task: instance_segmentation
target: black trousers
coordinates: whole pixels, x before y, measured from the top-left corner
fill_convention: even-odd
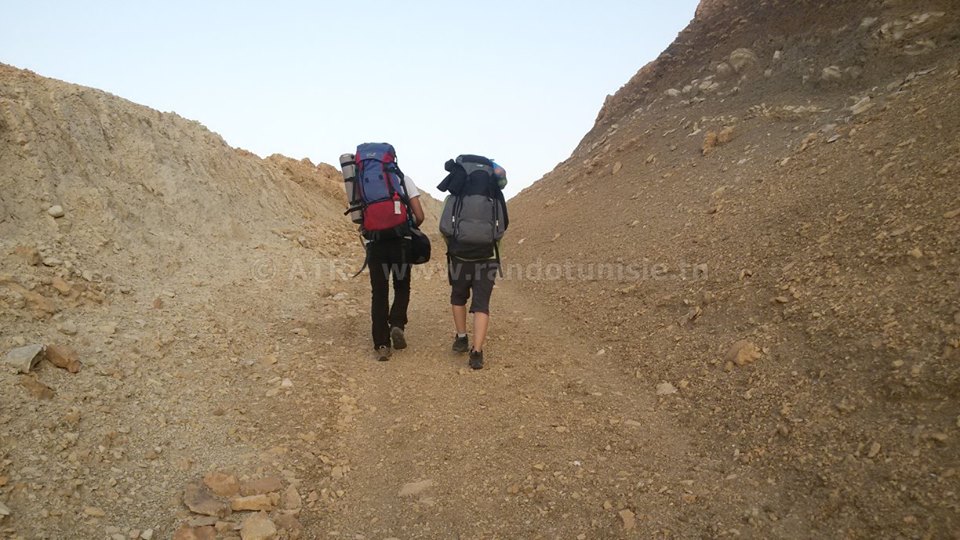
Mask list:
[[[390,334],[390,327],[404,328],[407,322],[407,313],[410,296],[411,265],[407,263],[408,259],[408,246],[406,240],[400,238],[373,242],[367,246],[369,271],[372,291],[371,302],[372,335],[375,348],[391,345]],[[392,276],[394,296],[392,307],[389,300],[389,282]]]

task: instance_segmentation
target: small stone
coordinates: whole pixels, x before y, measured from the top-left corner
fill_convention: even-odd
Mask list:
[[[399,490],[397,495],[400,497],[413,497],[421,494],[433,486],[434,482],[431,480],[423,480],[421,481],[413,482],[405,484]]]
[[[852,114],[856,116],[860,115],[868,111],[873,108],[873,104],[870,97],[865,97],[860,99],[856,104],[850,107]]]
[[[231,512],[230,504],[215,497],[212,493],[206,486],[199,482],[192,482],[185,487],[183,498],[184,504],[193,512],[199,514],[219,517],[222,518],[228,516]]]
[[[957,209],[944,213],[943,217],[946,219],[952,219],[957,217],[960,216],[960,208],[957,208]]]
[[[101,509],[97,507],[89,506],[85,506],[83,510],[84,514],[88,516],[98,518],[105,517],[106,513]]]
[[[17,246],[14,250],[14,254],[22,258],[31,266],[39,266],[43,263],[43,259],[39,252],[36,248],[24,246]]]
[[[271,497],[265,494],[254,495],[241,497],[236,497],[231,500],[231,509],[234,511],[272,511],[275,505]]]
[[[668,97],[672,97],[675,98],[680,96],[681,95],[681,91],[677,89],[672,88],[667,90],[666,89],[665,93]]]
[[[745,48],[741,48],[733,51],[729,57],[729,63],[737,73],[742,72],[758,63],[758,59],[756,55],[752,50]]]
[[[867,457],[871,459],[875,458],[880,453],[881,449],[881,445],[877,442],[873,442],[868,450]]]
[[[762,354],[759,348],[754,344],[745,340],[734,343],[729,349],[726,356],[726,360],[739,366],[743,366],[752,363],[760,358]]]
[[[117,323],[108,323],[103,325],[98,328],[103,334],[108,335],[114,335],[117,330]]]
[[[58,326],[58,331],[66,335],[71,336],[76,335],[78,331],[76,324],[70,321],[66,321]]]
[[[242,540],[272,540],[276,538],[278,531],[273,521],[269,519],[266,514],[258,513],[249,517],[243,521],[240,533]]]
[[[64,209],[59,205],[54,205],[48,208],[47,213],[51,216],[55,218],[60,218],[64,217],[65,213]]]
[[[776,303],[784,304],[789,303],[789,298],[785,296],[779,296],[775,298]]]
[[[718,134],[713,131],[709,131],[705,136],[704,142],[703,142],[701,150],[702,155],[707,156],[718,144]]]
[[[728,126],[722,129],[717,135],[717,145],[723,145],[727,144],[733,140],[735,131],[734,127]]]
[[[0,516],[10,516],[12,512],[11,511],[3,502],[0,502]]]
[[[283,484],[281,479],[277,477],[266,477],[254,480],[241,482],[240,487],[240,493],[244,496],[256,495],[279,491],[282,489]]]
[[[623,167],[622,163],[618,161],[613,165],[612,172],[613,175],[617,175]]]
[[[265,366],[269,366],[274,365],[278,363],[278,359],[276,355],[269,355],[262,357],[259,361],[261,365]]]
[[[140,538],[142,540],[152,540],[154,535],[154,533],[153,529],[148,529],[142,532],[141,531]]]
[[[53,344],[45,346],[45,356],[47,360],[57,367],[68,371],[71,373],[78,373],[82,366],[75,351],[70,347]]]
[[[721,62],[715,67],[715,71],[718,77],[722,79],[727,78],[734,74],[734,68],[729,63],[725,62]]]
[[[302,499],[297,489],[293,486],[289,486],[283,496],[283,508],[286,510],[295,512],[300,510],[302,506]]]
[[[51,282],[51,286],[55,289],[62,295],[66,296],[70,294],[72,290],[71,285],[63,279],[58,276],[53,278]]]
[[[223,472],[215,471],[207,474],[203,477],[203,483],[216,495],[224,497],[232,497],[236,495],[240,492],[240,484],[236,476]]]
[[[286,512],[281,512],[274,517],[275,525],[282,531],[283,531],[293,540],[301,537],[304,529],[294,513]]]
[[[821,79],[824,81],[833,82],[841,80],[843,77],[843,73],[841,69],[837,66],[830,66],[825,68],[824,68],[821,75]]]
[[[659,396],[674,394],[678,392],[678,391],[674,385],[668,382],[662,382],[656,385],[656,395],[661,395]]]
[[[621,519],[623,528],[625,530],[631,530],[635,528],[636,524],[635,514],[629,509],[625,509],[618,512]]]
[[[216,530],[211,526],[192,527],[187,523],[183,523],[174,533],[172,540],[216,540]]]
[[[908,253],[911,257],[916,259],[920,259],[924,257],[923,251],[918,248],[915,248]]]
[[[20,373],[27,373],[41,360],[44,346],[40,344],[32,344],[10,350],[4,357],[4,363],[14,368]]]

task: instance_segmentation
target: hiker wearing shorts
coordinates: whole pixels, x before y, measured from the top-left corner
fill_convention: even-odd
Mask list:
[[[452,348],[455,353],[469,353],[469,367],[479,370],[484,366],[483,350],[489,328],[490,312],[490,300],[500,266],[500,241],[509,223],[502,189],[507,185],[506,173],[503,168],[487,158],[471,155],[461,155],[455,160],[448,161],[445,167],[449,174],[437,188],[451,193],[445,201],[439,229],[447,244],[448,276],[451,287],[450,302],[456,333]],[[469,300],[470,306],[469,312],[474,315],[474,340],[470,346],[467,331],[467,304]]]

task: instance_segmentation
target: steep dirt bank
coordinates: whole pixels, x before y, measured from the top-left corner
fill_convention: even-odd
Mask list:
[[[955,6],[946,2],[724,2],[724,8],[697,19],[656,63],[646,67],[605,105],[594,128],[570,159],[514,200],[514,242],[503,251],[509,259],[540,268],[557,267],[523,286],[565,313],[567,328],[604,349],[606,356],[634,374],[638,393],[666,380],[681,389],[668,406],[683,413],[683,422],[708,434],[696,447],[755,487],[698,500],[699,514],[708,521],[767,537],[783,526],[800,536],[949,536],[957,527],[958,393],[960,210],[956,180],[960,159],[960,116],[951,96],[958,90],[958,21]]]
[[[250,443],[243,417],[259,396],[281,382],[261,381],[255,366],[266,356],[282,357],[289,332],[267,341],[271,329],[260,313],[303,295],[305,285],[319,315],[334,294],[328,284],[343,254],[359,266],[354,236],[344,218],[338,171],[275,155],[266,160],[229,146],[198,123],[133,104],[100,91],[59,82],[7,66],[0,66],[0,357],[21,346],[52,345],[73,349],[82,367],[75,375],[43,361],[26,376],[4,364],[0,402],[0,502],[12,512],[0,525],[6,537],[93,538],[153,529],[157,538],[171,537],[185,481],[214,467],[235,467],[239,474],[257,477],[259,464],[251,462],[262,448]],[[303,286],[273,290],[269,285],[279,271],[294,276]],[[235,382],[249,377],[254,381],[246,387]],[[330,389],[318,388],[318,398]]]

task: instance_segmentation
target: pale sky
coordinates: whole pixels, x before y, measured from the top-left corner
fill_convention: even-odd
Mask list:
[[[566,158],[592,125],[603,102],[644,65],[666,48],[693,17],[697,0],[488,1],[471,3],[418,0],[337,2],[329,1],[92,1],[0,1],[5,24],[0,36],[0,62],[32,70],[42,75],[98,88],[135,102],[201,122],[231,144],[265,156],[274,153],[337,165],[338,156],[362,142],[390,142],[396,146],[401,168],[432,194],[444,174],[443,162],[464,152],[494,157],[509,173],[508,197],[534,182]]]

